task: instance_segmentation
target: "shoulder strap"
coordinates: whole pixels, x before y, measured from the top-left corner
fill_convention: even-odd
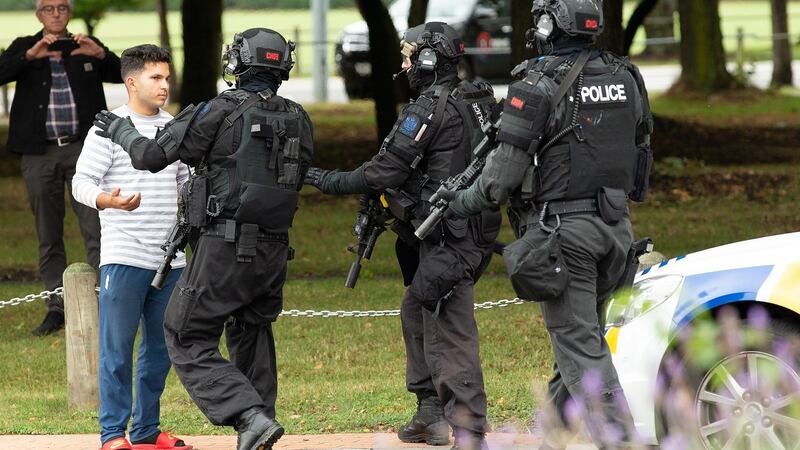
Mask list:
[[[275,94],[269,89],[257,93],[257,95],[250,95],[246,100],[241,102],[232,113],[227,116],[224,121],[225,122],[221,131],[222,131],[232,126],[239,117],[248,109],[260,100],[267,100]]]
[[[551,100],[552,109],[554,110],[566,93],[576,80],[588,60],[590,56],[589,50],[583,50],[570,70],[562,81]]]
[[[434,142],[438,137],[440,131],[441,133],[443,116],[445,111],[450,93],[450,88],[447,86],[438,86],[434,94],[434,98],[436,99],[436,108],[434,112],[433,122],[436,126],[436,130],[434,135],[430,142]]]

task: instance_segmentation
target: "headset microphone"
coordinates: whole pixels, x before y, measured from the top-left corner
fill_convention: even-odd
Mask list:
[[[407,70],[405,69],[403,69],[397,73],[393,75],[392,79],[395,80],[400,76],[405,73],[407,73]]]

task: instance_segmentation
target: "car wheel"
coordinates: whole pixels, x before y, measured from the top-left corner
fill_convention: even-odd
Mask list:
[[[770,321],[763,327],[734,320],[735,326],[718,319],[710,323],[692,324],[692,331],[683,336],[682,345],[667,354],[660,375],[663,387],[657,402],[657,414],[660,418],[660,441],[665,448],[674,445],[684,448],[710,449],[800,449],[800,376],[798,372],[798,339],[800,335],[798,328],[786,322]],[[728,348],[712,357],[713,350],[704,357],[702,348],[691,342],[698,337],[691,334],[699,334],[707,348]]]

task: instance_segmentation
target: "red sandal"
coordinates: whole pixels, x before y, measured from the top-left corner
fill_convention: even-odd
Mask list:
[[[192,450],[193,446],[185,444],[183,440],[165,432],[161,432],[158,436],[155,444],[137,443],[132,445],[132,450]],[[105,448],[100,450],[106,450]]]
[[[112,439],[108,441],[103,444],[100,450],[133,450],[134,447],[131,444],[125,437],[120,437],[118,438]]]

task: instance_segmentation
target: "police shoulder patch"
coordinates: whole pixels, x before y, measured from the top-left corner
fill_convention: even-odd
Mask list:
[[[415,136],[421,125],[421,121],[418,115],[412,114],[408,114],[403,121],[398,130],[401,133],[407,136],[412,138]]]

